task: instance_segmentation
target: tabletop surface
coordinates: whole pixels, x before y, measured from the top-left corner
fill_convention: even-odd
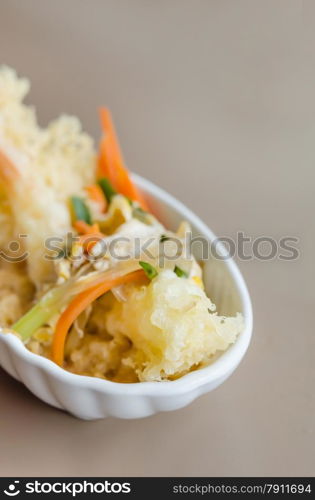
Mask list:
[[[64,112],[78,114],[86,130],[97,139],[99,135],[97,107],[107,104],[113,112],[127,163],[132,170],[150,179],[186,203],[220,236],[236,239],[240,231],[250,238],[249,249],[259,237],[272,238],[278,245],[283,237],[297,238],[298,258],[284,261],[277,256],[271,260],[237,258],[250,290],[254,308],[254,334],[248,353],[234,375],[219,388],[182,410],[133,421],[105,420],[93,422],[80,421],[39,401],[22,386],[0,370],[0,475],[62,476],[199,475],[213,476],[264,475],[314,475],[314,325],[314,267],[313,263],[314,233],[315,94],[314,31],[315,5],[313,1],[285,0],[222,0],[171,0],[167,2],[115,0],[26,1],[3,0],[1,6],[0,59],[31,79],[32,89],[29,101],[36,105],[41,124]]]

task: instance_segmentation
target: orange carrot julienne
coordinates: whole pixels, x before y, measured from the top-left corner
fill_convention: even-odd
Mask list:
[[[116,186],[116,171],[115,162],[117,158],[122,165],[123,161],[121,151],[119,146],[110,111],[106,108],[101,108],[100,113],[101,123],[103,132],[103,136],[101,140],[100,146],[99,167],[100,171],[100,175],[108,178],[115,188]]]
[[[60,366],[62,366],[64,359],[64,353],[65,343],[69,329],[73,323],[84,310],[95,300],[113,288],[120,285],[134,281],[144,277],[145,275],[144,271],[140,270],[104,282],[94,286],[76,296],[61,315],[57,323],[52,343],[51,357],[54,362]]]
[[[98,223],[95,223],[92,225],[87,224],[86,221],[78,220],[74,222],[75,229],[81,234],[79,239],[79,243],[83,245],[84,249],[88,252],[92,249],[97,242],[103,239],[106,236],[102,233],[100,231]]]
[[[107,206],[107,202],[103,192],[101,188],[97,185],[96,184],[88,186],[85,189],[90,199],[97,203],[101,212],[105,212]]]
[[[98,241],[104,238],[105,236],[104,234],[99,232],[94,232],[96,233],[92,233],[81,235],[79,239],[79,242],[83,244],[91,242],[92,243],[93,241],[94,244]]]
[[[111,114],[108,108],[101,108],[100,113],[101,123],[104,134],[108,136],[108,142],[110,145],[110,153],[112,157],[118,159],[123,165],[123,159],[121,150]]]
[[[100,143],[100,148],[98,162],[98,177],[106,177],[112,181],[112,183],[115,178],[115,168],[113,162],[113,153],[110,135],[108,133],[104,133]]]
[[[96,222],[92,225],[88,224],[84,221],[80,220],[76,220],[73,225],[76,230],[80,233],[83,234],[92,234],[99,233],[100,231],[99,226]]]
[[[86,252],[89,253],[97,243],[103,239],[105,235],[101,233],[91,233],[89,234],[81,235],[79,241],[79,242],[83,247]]]
[[[100,112],[101,116],[101,122],[103,130],[103,135],[100,146],[99,167],[100,175],[107,177],[115,189],[122,194],[134,201],[138,202],[144,210],[148,210],[147,205],[141,194],[130,178],[129,172],[125,166],[114,126],[110,111],[106,108],[101,108]]]

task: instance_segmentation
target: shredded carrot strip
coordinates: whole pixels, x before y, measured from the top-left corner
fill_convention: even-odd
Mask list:
[[[81,235],[79,241],[79,242],[83,247],[85,251],[89,254],[95,245],[104,238],[104,234],[100,233],[90,233],[92,234]]]
[[[94,232],[96,233],[91,233],[83,235],[80,236],[79,241],[81,244],[85,244],[86,242],[90,242],[95,244],[98,241],[104,238],[105,236],[104,234],[99,232]]]
[[[85,189],[90,199],[97,203],[101,212],[105,212],[107,206],[107,202],[103,192],[101,188],[97,185],[95,184],[96,185],[91,185],[86,187]]]
[[[51,357],[54,362],[60,366],[63,364],[65,343],[69,329],[73,323],[82,312],[95,300],[113,288],[120,285],[141,279],[145,276],[144,271],[139,270],[96,285],[76,296],[61,315],[57,323],[52,344]]]
[[[101,122],[103,130],[103,135],[100,146],[99,167],[99,171],[100,175],[107,177],[115,189],[120,193],[134,201],[138,202],[144,210],[148,210],[147,204],[139,191],[132,181],[123,160],[112,118],[109,110],[103,107],[100,112],[101,114]]]
[[[86,222],[81,220],[77,220],[73,224],[76,230],[81,234],[79,239],[79,243],[83,246],[85,251],[89,253],[96,243],[104,238],[106,236],[100,232],[98,223],[95,223],[92,225],[87,224]]]
[[[95,223],[92,225],[87,224],[85,221],[80,220],[76,220],[73,225],[76,230],[80,233],[86,235],[88,234],[89,235],[91,234],[100,233],[99,225],[96,223]]]

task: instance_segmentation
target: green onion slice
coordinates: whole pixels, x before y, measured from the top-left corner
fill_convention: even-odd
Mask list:
[[[109,203],[110,203],[113,196],[117,195],[117,192],[113,187],[107,178],[102,178],[98,180],[98,184],[101,188],[108,202]]]
[[[146,262],[142,261],[139,261],[139,265],[142,267],[145,272],[147,276],[150,280],[154,279],[158,274],[157,270],[150,264]]]
[[[74,215],[76,220],[81,220],[87,223],[87,224],[91,224],[92,222],[90,211],[85,203],[81,198],[76,196],[72,196],[71,199],[71,203]]]
[[[166,241],[170,240],[170,237],[166,236],[168,235],[162,234],[160,238],[160,242],[162,243]]]
[[[189,276],[187,272],[180,268],[176,265],[175,264],[174,272],[178,277],[183,278],[188,278],[188,276]]]

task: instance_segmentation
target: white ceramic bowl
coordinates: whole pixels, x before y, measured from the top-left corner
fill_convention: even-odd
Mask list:
[[[121,384],[90,377],[75,375],[64,370],[49,360],[29,352],[20,340],[12,334],[0,334],[0,365],[12,376],[23,383],[32,393],[50,405],[67,411],[79,418],[89,420],[103,418],[109,416],[128,419],[145,417],[161,411],[169,411],[178,409],[187,405],[201,395],[212,390],[221,384],[236,368],[245,354],[250,341],[252,330],[252,310],[250,298],[244,281],[236,265],[231,259],[225,260],[212,258],[205,263],[204,276],[206,291],[216,305],[220,314],[233,315],[237,312],[244,314],[245,328],[232,346],[210,365],[188,374],[175,381],[167,382],[148,382],[129,384]],[[165,225],[171,229],[176,229],[180,221],[187,220],[191,224],[194,236],[201,236],[212,242],[216,237],[205,224],[185,206],[170,195],[143,178],[134,175],[134,180],[150,202],[151,207]]]

